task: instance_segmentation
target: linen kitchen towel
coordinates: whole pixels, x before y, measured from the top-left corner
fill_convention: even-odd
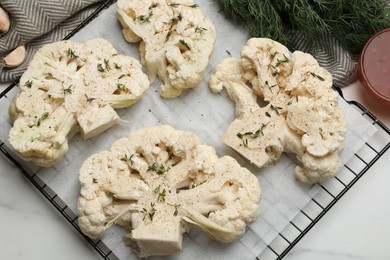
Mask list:
[[[319,65],[327,69],[331,74],[333,79],[333,83],[339,87],[347,86],[357,80],[358,55],[353,55],[348,52],[344,49],[341,46],[335,38],[329,35],[319,45],[318,43],[310,44],[302,33],[294,31],[289,33],[288,37],[289,36],[291,40],[292,46],[297,50],[310,53],[318,61]]]
[[[10,26],[9,31],[0,36],[0,82],[6,82],[16,80],[26,69],[35,52],[43,45],[52,42],[61,40],[74,29],[79,25],[99,6],[96,4],[102,0],[1,0],[0,5],[8,14],[10,19]],[[23,64],[15,68],[5,68],[3,58],[7,56],[10,52],[22,44],[26,46],[26,57]]]

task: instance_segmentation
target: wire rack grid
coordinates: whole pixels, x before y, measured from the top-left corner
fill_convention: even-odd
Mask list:
[[[256,259],[263,260],[272,260],[284,258],[287,254],[310,230],[343,196],[377,161],[390,147],[390,130],[362,105],[355,101],[346,101],[352,106],[356,107],[366,119],[370,121],[378,130],[376,134],[364,145],[342,169],[336,177],[325,183],[319,185],[320,191],[278,235]],[[22,165],[17,158],[7,146],[0,139],[0,151],[14,164],[19,168],[21,172],[31,183],[80,234],[98,253],[103,259],[114,260],[119,259],[105,243],[99,239],[93,240],[83,234],[77,223],[78,216],[66,204],[39,176]],[[115,0],[106,0],[81,24],[63,39],[68,39],[84,27],[91,21],[98,16],[100,12],[116,2]],[[6,96],[9,91],[18,86],[18,79],[0,93],[0,99]],[[333,86],[343,98],[343,93],[337,86]]]

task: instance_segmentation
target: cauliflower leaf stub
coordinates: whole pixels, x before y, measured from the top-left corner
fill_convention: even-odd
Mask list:
[[[152,82],[157,76],[164,82],[160,89],[160,95],[164,98],[174,98],[180,95],[184,89],[194,88],[203,80],[204,73],[213,50],[216,37],[216,31],[214,26],[210,19],[206,18],[202,13],[200,6],[188,0],[177,0],[173,1],[169,0],[137,0],[133,1],[127,0],[119,0],[116,5],[117,9],[117,16],[123,28],[122,32],[126,40],[131,43],[140,42],[140,47],[141,61],[147,68],[149,78]]]
[[[108,41],[99,38],[90,40],[82,44],[66,41],[57,42],[45,45],[35,54],[26,71],[22,76],[19,84],[20,90],[11,103],[9,110],[9,115],[14,124],[9,133],[9,141],[17,153],[24,159],[45,167],[49,167],[61,159],[68,149],[68,140],[76,133],[80,131],[82,136],[86,139],[96,135],[119,123],[119,117],[113,108],[128,107],[139,100],[146,92],[149,86],[148,77],[143,73],[141,64],[134,58],[118,54]]]
[[[218,158],[213,147],[199,144],[199,139],[194,133],[176,130],[166,124],[162,126],[142,128],[115,142],[109,151],[103,151],[88,158],[84,163],[80,171],[81,194],[78,202],[79,222],[82,232],[92,238],[99,238],[107,228],[116,223],[132,231],[124,236],[125,243],[133,248],[138,255],[142,257],[153,255],[169,255],[182,250],[182,234],[193,227],[199,227],[212,238],[227,244],[244,234],[246,225],[254,221],[258,214],[260,195],[260,188],[258,180],[252,173],[238,164],[236,160],[228,156]]]
[[[236,104],[236,118],[221,138],[223,142],[230,146],[259,167],[264,167],[278,160],[283,152],[294,153],[301,164],[296,167],[296,175],[299,180],[305,183],[313,183],[331,178],[337,173],[341,166],[339,154],[343,148],[346,131],[346,120],[338,104],[338,95],[332,88],[332,78],[329,72],[319,66],[318,62],[309,54],[298,51],[291,53],[286,47],[275,41],[265,38],[253,38],[248,40],[247,44],[241,51],[241,59],[229,58],[222,61],[216,68],[209,81],[209,85],[212,91],[218,93],[225,87],[230,97]],[[258,99],[262,99],[263,106],[259,105]]]

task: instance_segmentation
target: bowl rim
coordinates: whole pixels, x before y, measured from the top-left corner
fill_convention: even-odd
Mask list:
[[[364,67],[364,58],[368,47],[371,43],[374,40],[379,36],[385,33],[390,33],[390,28],[387,28],[380,31],[375,34],[368,40],[364,46],[359,58],[358,65],[358,71],[359,81],[374,94],[375,97],[379,98],[384,101],[390,103],[390,96],[388,96],[384,95],[380,92],[370,83],[369,79],[366,75]],[[387,46],[390,46],[390,42],[389,45]]]

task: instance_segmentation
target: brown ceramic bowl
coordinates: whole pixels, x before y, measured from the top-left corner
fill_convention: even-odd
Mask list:
[[[390,106],[390,27],[376,34],[368,40],[363,49],[359,58],[358,75],[359,80],[362,84],[376,99],[382,103]]]

